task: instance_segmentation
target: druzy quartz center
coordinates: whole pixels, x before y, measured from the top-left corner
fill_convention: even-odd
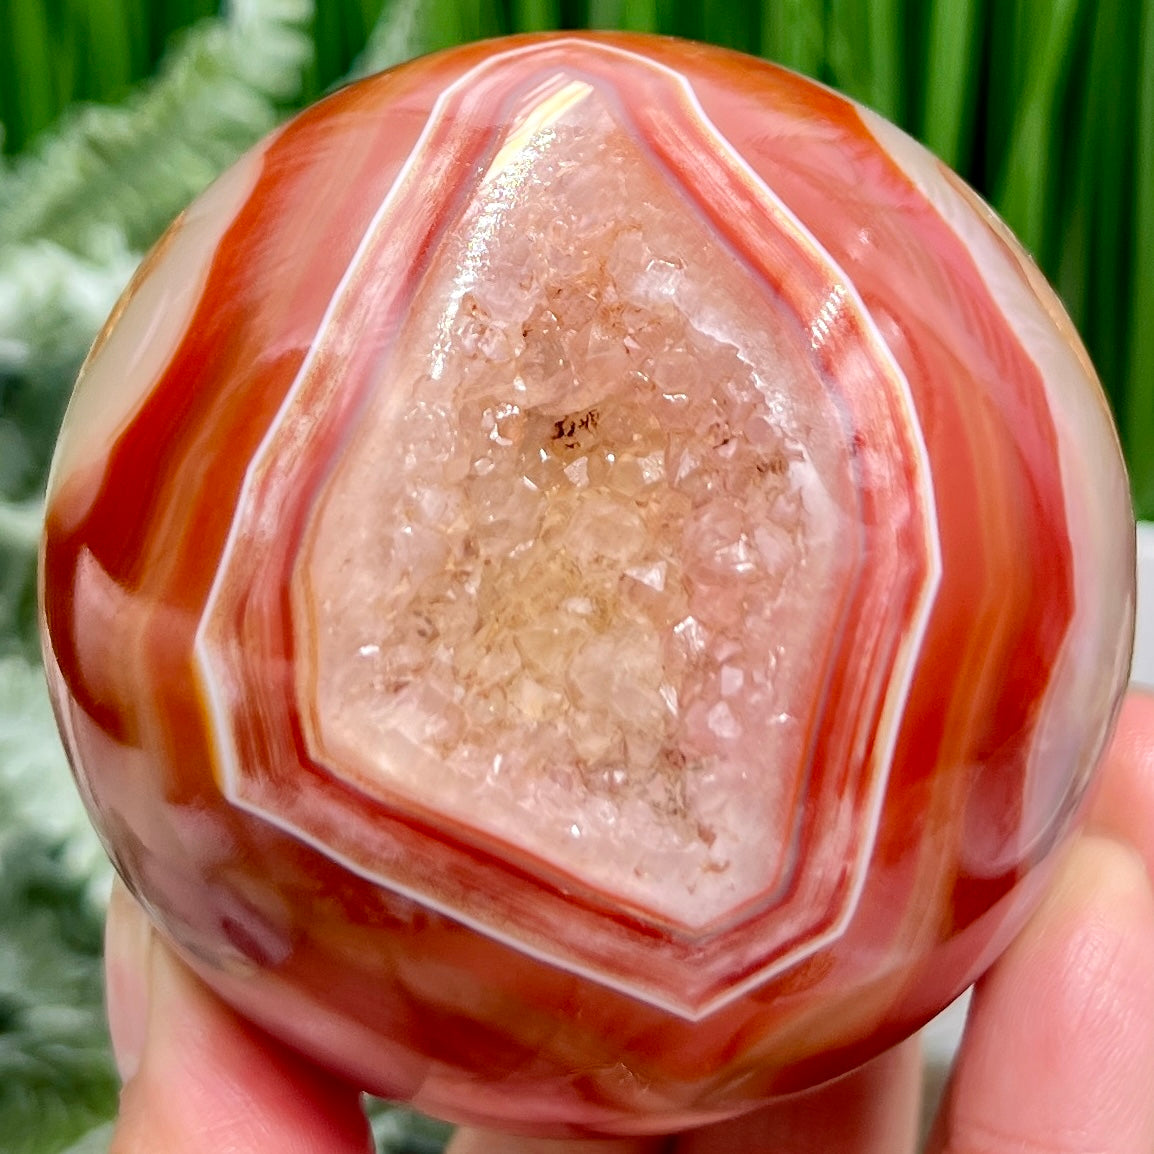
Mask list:
[[[677,79],[654,67],[646,78],[665,105],[680,103],[694,131],[674,136],[624,108],[607,48],[583,71],[555,68],[545,48],[539,67],[511,88],[509,122],[481,143],[460,126],[479,88],[504,81],[500,59],[444,95],[424,131],[439,152],[418,148],[376,214],[292,390],[252,467],[199,644],[208,695],[218,702],[269,645],[292,663],[300,745],[318,774],[318,789],[284,791],[271,771],[282,726],[275,709],[219,720],[222,759],[233,798],[338,853],[357,869],[532,952],[695,1018],[830,941],[851,914],[870,847],[887,758],[939,567],[924,449],[903,376],[831,259],[735,156]],[[534,917],[476,884],[458,887],[396,865],[388,836],[341,804],[351,793],[373,798],[397,821],[424,821],[471,853],[501,854],[547,894],[582,892],[596,931],[544,938]],[[430,258],[422,254],[421,207],[445,154],[475,165]],[[299,528],[274,562],[289,588],[280,637],[267,630],[269,557],[260,536],[271,509]],[[872,668],[847,686],[854,707],[824,719],[828,679],[847,646],[870,653]],[[675,933],[668,969],[631,977],[621,959],[631,937]],[[758,246],[743,251],[724,235],[726,203],[753,190]],[[382,259],[424,268],[404,309],[376,280]],[[864,557],[864,532],[884,503],[894,555]],[[801,266],[822,261],[817,316]],[[812,737],[825,724],[841,739],[819,752]],[[355,435],[338,431],[355,410]]]
[[[839,421],[818,380],[763,324],[763,291],[737,262],[709,263],[715,239],[674,197],[589,85],[571,82],[554,95],[559,111],[576,102],[579,121],[537,104],[537,130],[501,150],[452,240],[443,246],[396,347],[420,352],[386,368],[400,396],[382,395],[320,494],[297,574],[297,641],[312,665],[301,698],[316,701],[309,745],[330,764],[350,767],[363,789],[378,786],[501,838],[654,916],[697,929],[774,885],[789,855],[797,774],[767,777],[755,806],[743,803],[734,778],[768,745],[778,766],[799,765],[806,753],[800,716],[817,688],[806,673],[824,632],[807,605],[842,602],[853,559],[837,546],[852,534],[853,480],[829,438],[819,465],[802,440]]]

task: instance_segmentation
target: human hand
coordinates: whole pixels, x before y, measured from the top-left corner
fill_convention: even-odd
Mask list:
[[[1085,833],[1074,844],[1039,911],[975,991],[961,1050],[928,1146],[936,1154],[976,1154],[980,1151],[1029,1151],[1033,1154],[1149,1154],[1154,1148],[1154,779],[1154,696],[1133,693],[1125,705]],[[116,890],[108,922],[108,1004],[113,1043],[125,1085],[111,1154],[363,1154],[373,1148],[358,1094],[251,1027],[213,996],[162,943],[126,891]],[[916,1148],[922,1073],[916,1038],[839,1081],[737,1120],[668,1139],[545,1142],[462,1129],[451,1143],[450,1154],[820,1154],[906,1154]]]

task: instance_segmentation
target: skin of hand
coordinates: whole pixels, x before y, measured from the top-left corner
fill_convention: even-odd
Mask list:
[[[1069,851],[1043,904],[1015,942],[975,989],[963,1042],[927,1149],[934,1154],[1150,1154],[1154,1149],[1154,701],[1154,694],[1132,693],[1125,703],[1092,805],[1088,827]],[[108,1010],[114,1050],[125,1085],[111,1154],[366,1154],[373,1146],[358,1095],[245,1023],[215,997],[161,942],[132,898],[118,887],[111,904],[107,935]],[[915,1038],[837,1082],[727,1123],[668,1138],[595,1141],[530,1140],[471,1130],[457,1132],[449,1154],[912,1154],[916,1149],[921,1087],[921,1057]]]

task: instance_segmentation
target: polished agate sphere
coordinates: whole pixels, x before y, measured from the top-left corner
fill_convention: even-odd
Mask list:
[[[61,727],[83,793],[119,870],[167,938],[215,990],[255,1022],[364,1088],[447,1117],[543,1134],[653,1132],[726,1116],[841,1074],[920,1026],[988,965],[1021,924],[1077,819],[1126,676],[1133,609],[1133,527],[1117,440],[1093,371],[1054,295],[1003,226],[962,182],[892,125],[836,94],[764,62],[701,46],[648,38],[558,36],[482,43],[424,59],[336,93],[265,140],[183,213],[146,261],[86,363],[61,435],[48,497],[41,586],[46,660]]]

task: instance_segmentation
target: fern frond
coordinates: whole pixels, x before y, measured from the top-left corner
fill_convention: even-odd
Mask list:
[[[43,507],[39,501],[17,503],[13,503],[0,500],[0,548],[29,555],[35,551],[43,520]]]
[[[112,871],[80,805],[55,729],[41,669],[20,657],[0,658],[0,925],[0,1128],[4,1149],[15,1154],[51,1154],[108,1117],[115,1107],[117,1080],[108,1049],[101,1005],[101,908]]]
[[[0,247],[0,373],[21,374],[34,384],[61,371],[69,373],[80,360],[130,278],[141,256],[129,247],[122,231],[113,225],[89,225],[83,255],[52,240],[40,239]]]
[[[0,245],[27,243],[35,239],[50,241],[80,256],[94,257],[102,229],[119,228],[129,249],[144,250],[175,215],[229,163],[277,122],[279,106],[294,97],[312,50],[307,28],[314,11],[309,0],[233,0],[224,17],[207,21],[187,31],[167,57],[158,76],[119,107],[88,107],[75,113],[34,152],[0,172]]]
[[[0,850],[17,833],[32,833],[48,844],[62,847],[62,865],[69,876],[80,880],[99,905],[111,880],[111,868],[80,801],[57,732],[41,668],[20,656],[0,657]]]
[[[346,79],[350,81],[393,67],[426,51],[432,40],[428,26],[428,7],[419,0],[392,0],[386,6],[371,33],[363,51],[354,63]]]
[[[88,1131],[60,1154],[108,1154],[113,1131],[113,1123],[105,1122]]]

